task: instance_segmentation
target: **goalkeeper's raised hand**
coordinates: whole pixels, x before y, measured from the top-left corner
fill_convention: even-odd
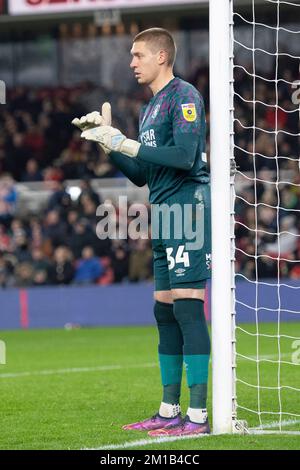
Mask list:
[[[110,126],[112,121],[111,112],[111,104],[107,102],[102,105],[101,115],[97,110],[79,118],[72,119],[72,124],[78,127],[82,131],[83,131],[104,125],[106,126]]]
[[[110,153],[111,151],[115,151],[120,152],[130,157],[136,157],[140,148],[141,144],[137,141],[126,138],[119,130],[110,126],[104,125],[100,125],[100,126],[85,130],[82,132],[81,137],[98,143],[102,147],[105,149],[106,153]]]
[[[109,102],[102,104],[102,114],[96,111],[92,112],[80,118],[76,118],[71,122],[82,131],[81,137],[98,143],[102,148],[106,154],[109,154],[112,150],[120,152],[131,157],[136,157],[140,146],[138,142],[127,138],[117,129],[111,127],[111,106]]]

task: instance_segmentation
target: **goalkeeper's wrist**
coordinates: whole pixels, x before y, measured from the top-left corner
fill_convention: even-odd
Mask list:
[[[120,152],[130,157],[136,157],[138,154],[141,144],[138,142],[134,140],[126,138],[122,143],[121,145]]]

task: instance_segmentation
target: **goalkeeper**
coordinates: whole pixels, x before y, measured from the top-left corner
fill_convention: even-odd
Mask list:
[[[111,110],[108,102],[103,105],[101,114],[95,111],[72,122],[82,130],[82,138],[99,143],[114,164],[137,186],[149,185],[151,208],[172,207],[175,203],[183,209],[188,204],[193,210],[192,215],[186,220],[171,218],[170,236],[166,237],[164,233],[164,223],[161,219],[157,237],[151,236],[154,260],[155,298],[154,312],[159,334],[159,359],[163,392],[162,400],[157,413],[152,417],[124,426],[123,429],[148,431],[150,436],[195,435],[210,432],[206,405],[210,341],[204,313],[204,297],[206,281],[210,276],[210,202],[209,179],[206,166],[205,149],[205,113],[202,97],[192,85],[174,76],[173,67],[176,55],[176,45],[169,31],[159,28],[151,28],[138,34],[133,41],[131,67],[139,84],[149,86],[153,95],[148,104],[143,107],[140,113],[138,141],[128,139],[117,129],[111,127]],[[190,397],[189,407],[184,419],[181,414],[180,399],[183,363],[185,365]],[[189,230],[199,240],[193,247],[191,238],[184,229],[180,239],[175,235],[178,225]],[[200,224],[200,233],[195,233]]]

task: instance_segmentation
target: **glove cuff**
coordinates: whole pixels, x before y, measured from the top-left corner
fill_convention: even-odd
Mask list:
[[[122,143],[120,151],[124,154],[130,157],[136,157],[140,148],[141,144],[138,142],[134,140],[130,139],[125,139]]]

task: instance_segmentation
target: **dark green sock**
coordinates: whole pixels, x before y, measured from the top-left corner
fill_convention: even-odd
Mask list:
[[[157,323],[159,334],[159,345],[158,349],[162,383],[163,387],[163,395],[162,402],[173,404],[179,404],[180,396],[183,362],[183,339],[181,330],[173,314],[173,304],[171,304],[155,301],[154,312]]]
[[[164,403],[173,404],[178,404],[180,403],[180,399],[181,385],[179,382],[178,384],[174,384],[166,385],[163,388],[163,396],[162,400]]]
[[[187,299],[179,299],[174,302],[174,314],[180,326],[182,332],[184,343],[183,347],[184,361],[186,368],[187,380],[190,391],[190,408],[206,408],[207,394],[208,368],[210,352],[210,340],[204,313],[204,302],[198,299]]]
[[[207,394],[207,383],[203,384],[196,384],[189,387],[190,391],[190,400],[189,407],[192,408],[199,408],[203,409],[206,408]]]

